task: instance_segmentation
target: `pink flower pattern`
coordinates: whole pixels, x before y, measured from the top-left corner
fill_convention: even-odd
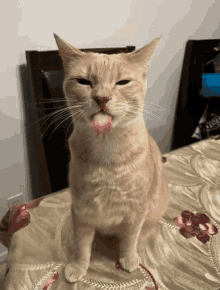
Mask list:
[[[155,286],[155,290],[158,290],[158,287],[154,278],[150,271],[141,264],[139,264],[140,267],[146,271],[151,278]],[[115,266],[117,270],[120,270],[120,266],[119,262],[116,262]],[[147,290],[152,290],[152,288],[147,286],[144,288]]]
[[[58,280],[59,276],[58,272],[54,273],[53,277],[44,285],[43,290],[47,290],[50,286]]]
[[[181,213],[181,216],[174,218],[175,222],[180,229],[179,232],[186,238],[190,238],[196,236],[197,239],[205,244],[210,239],[209,235],[213,235],[217,234],[218,230],[215,226],[210,223],[210,219],[204,214],[198,213],[194,214],[191,212],[186,210]],[[23,204],[19,206],[14,206],[12,209],[12,217],[10,223],[10,233],[12,234],[22,228],[26,227],[30,222],[30,214],[28,210],[36,207],[39,205],[43,198],[31,202]],[[58,280],[59,275],[57,271],[50,280],[44,285],[43,290],[48,289],[52,284]],[[151,277],[155,285],[155,289],[158,289],[155,281],[152,275],[144,266],[140,264],[140,265]],[[120,266],[118,262],[115,265],[117,270],[120,270]],[[151,290],[150,286],[145,288]],[[163,162],[167,162],[164,159]],[[7,276],[8,270],[6,274]]]
[[[205,243],[210,240],[210,235],[214,235],[217,234],[218,230],[215,226],[210,223],[210,219],[204,214],[198,213],[194,214],[191,212],[186,210],[181,213],[181,216],[174,218],[174,220],[176,223],[180,228],[179,232],[186,238],[190,238],[196,236],[197,239],[202,242]]]

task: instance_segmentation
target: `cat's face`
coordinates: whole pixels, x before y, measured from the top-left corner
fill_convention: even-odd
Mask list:
[[[69,45],[57,36],[55,36],[64,66],[64,75],[65,75],[63,87],[68,106],[73,118],[90,126],[97,115],[103,115],[110,116],[112,121],[113,127],[124,127],[137,119],[143,112],[143,104],[146,92],[146,77],[150,60],[159,41],[159,38],[155,39],[152,43],[133,53],[125,54],[116,54],[112,55],[93,53],[84,53],[77,49]]]

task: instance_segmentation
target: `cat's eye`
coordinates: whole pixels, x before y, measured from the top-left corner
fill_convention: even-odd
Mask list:
[[[129,83],[131,81],[129,80],[122,80],[118,82],[117,81],[116,85],[125,85]]]
[[[92,83],[86,79],[79,78],[78,80],[77,78],[78,83],[84,85],[92,85]]]

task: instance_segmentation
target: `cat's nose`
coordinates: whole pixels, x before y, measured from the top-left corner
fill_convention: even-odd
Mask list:
[[[100,107],[101,109],[105,109],[105,104],[110,100],[112,99],[109,97],[102,97],[94,96],[93,98],[97,103]]]

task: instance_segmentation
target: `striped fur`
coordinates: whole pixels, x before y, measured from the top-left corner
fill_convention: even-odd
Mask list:
[[[91,250],[95,229],[105,234],[117,234],[120,238],[119,260],[121,267],[130,272],[134,271],[138,267],[139,259],[136,251],[138,240],[146,228],[159,220],[166,209],[169,201],[167,185],[161,172],[161,153],[156,143],[148,133],[143,115],[143,111],[146,88],[146,78],[149,67],[149,63],[155,49],[159,42],[159,37],[138,51],[128,54],[107,55],[92,53],[84,53],[71,46],[57,36],[55,36],[61,56],[63,60],[65,78],[63,87],[68,106],[74,122],[74,130],[69,140],[69,146],[71,154],[69,182],[73,200],[73,213],[75,252],[74,260],[66,266],[65,277],[70,282],[78,281],[85,275],[89,265]],[[105,135],[95,133],[91,128],[91,116],[98,111],[98,106],[92,97],[97,95],[112,98],[105,106],[109,113],[113,115],[113,129]],[[77,79],[87,79],[92,85],[81,85]],[[127,85],[116,85],[121,80],[131,80]]]

